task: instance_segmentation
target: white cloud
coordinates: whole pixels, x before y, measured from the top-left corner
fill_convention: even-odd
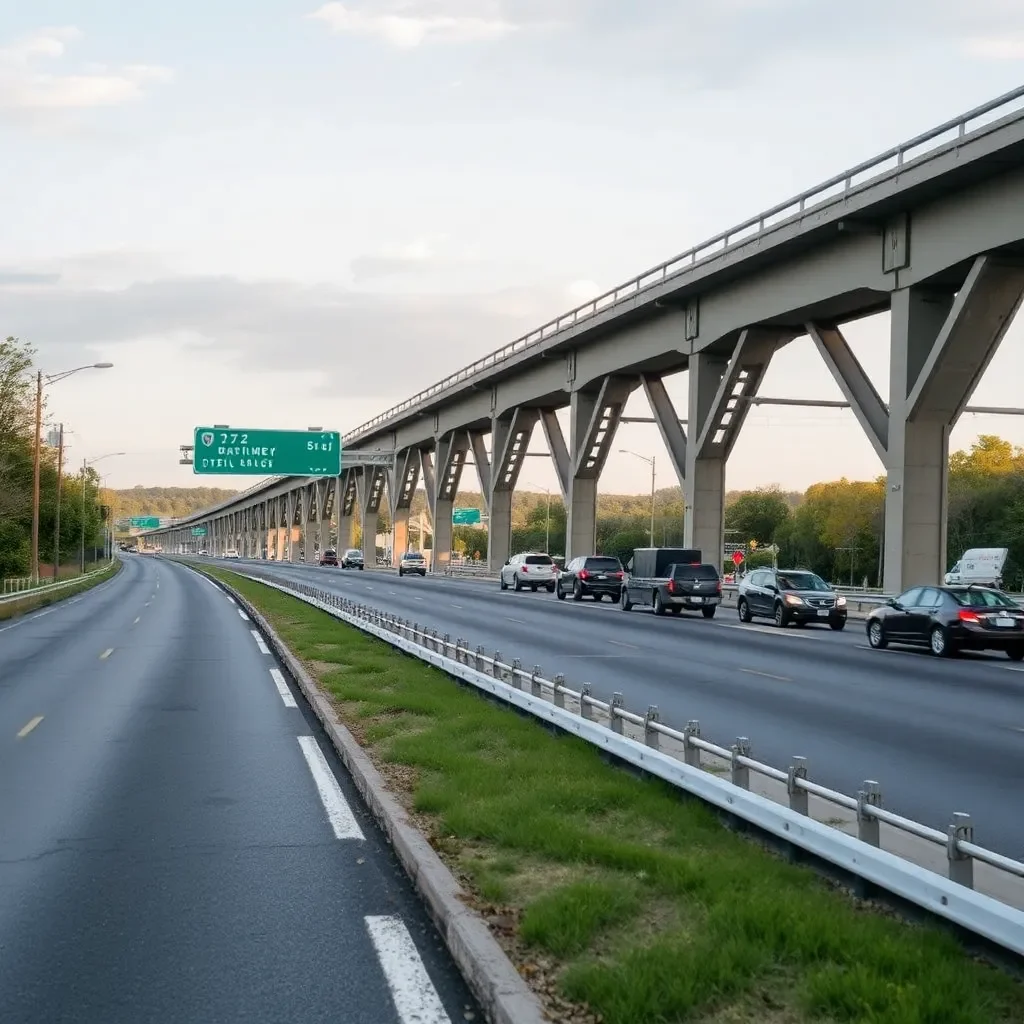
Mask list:
[[[987,60],[1024,60],[1024,33],[1004,36],[983,36],[973,37],[967,40],[966,49],[970,56]]]
[[[489,14],[462,13],[419,0],[390,5],[377,11],[355,9],[338,2],[329,2],[308,16],[322,22],[334,33],[376,38],[400,49],[414,49],[425,43],[470,43],[497,39],[516,31],[517,25],[496,11]]]
[[[95,65],[61,74],[39,69],[42,61],[55,61],[65,57],[68,44],[79,37],[78,29],[68,26],[40,30],[0,49],[0,110],[27,111],[51,111],[76,110],[124,104],[141,98],[147,85],[168,81],[172,76],[170,69],[146,64],[132,64],[117,68]]]

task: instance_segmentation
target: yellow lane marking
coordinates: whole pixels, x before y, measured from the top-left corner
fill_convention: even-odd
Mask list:
[[[43,716],[37,716],[28,722],[17,734],[17,738],[21,739],[25,737],[35,729],[43,720]]]

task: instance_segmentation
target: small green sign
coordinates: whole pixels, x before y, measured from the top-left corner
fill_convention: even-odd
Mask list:
[[[341,439],[339,432],[291,431],[213,427],[196,427],[194,433],[193,471],[198,475],[324,476],[340,475]]]
[[[207,526],[198,526],[191,529],[191,535],[195,537],[203,537],[207,536]]]
[[[129,521],[131,527],[146,530],[160,528],[160,521],[159,517],[132,517]]]
[[[479,509],[473,508],[458,508],[453,510],[453,525],[475,525],[481,523],[481,513]]]

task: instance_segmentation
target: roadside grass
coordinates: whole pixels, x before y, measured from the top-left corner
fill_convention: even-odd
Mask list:
[[[77,595],[110,579],[121,569],[121,562],[116,559],[112,566],[102,573],[76,584],[70,584],[55,592],[36,594],[30,591],[26,593],[24,597],[0,603],[0,621],[12,619]]]
[[[703,1024],[869,1024],[1020,1024],[1024,1019],[1024,984],[965,952],[952,936],[936,927],[907,923],[722,827],[709,808],[656,780],[642,780],[603,762],[597,750],[572,737],[553,735],[537,724],[477,696],[441,673],[288,596],[220,569],[204,570],[235,587],[265,614],[286,644],[304,662],[444,859],[457,873],[519,969],[546,1001],[554,1019],[622,1024],[693,1021]]]

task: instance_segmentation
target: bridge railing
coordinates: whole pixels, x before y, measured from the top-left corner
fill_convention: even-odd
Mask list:
[[[806,758],[796,755],[784,770],[755,759],[750,738],[741,735],[726,747],[703,736],[699,720],[690,720],[682,730],[662,722],[657,706],[649,706],[643,715],[627,709],[624,693],[614,692],[610,700],[595,698],[588,683],[574,690],[560,673],[547,679],[539,666],[524,668],[519,659],[506,660],[498,650],[489,656],[482,647],[381,610],[303,583],[283,584],[254,575],[239,573],[246,578],[291,595],[427,661],[486,693],[574,734],[624,762],[692,794],[796,847],[1020,954],[1024,954],[1024,863],[976,844],[973,821],[967,812],[953,812],[944,831],[928,826],[884,808],[879,781],[866,779],[855,797],[813,782]],[[943,875],[881,848],[882,825],[921,841],[945,857]],[[856,836],[810,816],[811,797],[853,817]],[[983,865],[1003,892],[1012,892],[1008,901],[976,891],[976,865]],[[752,774],[786,788],[782,804],[752,790]]]
[[[42,583],[38,585],[24,587],[7,591],[0,597],[0,604],[12,603],[59,591],[66,588],[92,579],[104,572],[106,572],[112,562],[97,569],[53,583]],[[10,581],[4,580],[5,585]]]
[[[348,442],[450,388],[541,343],[561,331],[574,326],[618,304],[634,300],[637,295],[679,273],[756,238],[827,204],[840,201],[884,177],[897,175],[917,161],[926,159],[944,146],[959,143],[975,133],[989,129],[995,115],[1024,117],[1020,102],[1024,97],[1024,87],[1019,87],[851,168],[742,222],[552,320],[526,335],[468,365],[345,434],[344,441]],[[969,127],[984,118],[989,119],[985,123]]]

